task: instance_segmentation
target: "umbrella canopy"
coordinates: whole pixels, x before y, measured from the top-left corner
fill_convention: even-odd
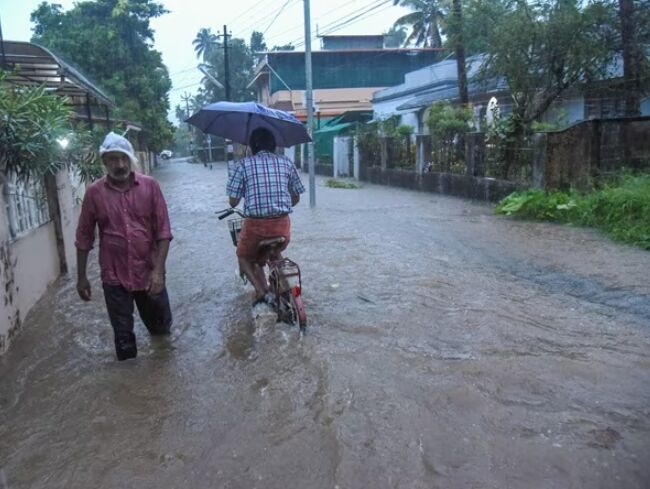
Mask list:
[[[287,147],[312,141],[305,127],[295,116],[287,112],[269,108],[255,102],[245,102],[239,103],[222,101],[207,105],[185,121],[206,133],[222,137],[247,145],[251,134],[256,128],[266,128],[274,135],[277,145],[281,147]]]

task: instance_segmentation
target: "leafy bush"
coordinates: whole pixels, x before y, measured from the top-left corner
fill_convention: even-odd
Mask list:
[[[13,171],[20,179],[27,179],[33,174],[43,175],[47,172],[53,170],[57,160],[58,139],[63,137],[69,129],[69,119],[70,111],[64,98],[48,94],[44,87],[18,87],[5,82],[6,73],[0,71],[0,172]]]
[[[624,178],[622,182],[616,185],[608,186],[601,190],[585,197],[586,207],[591,211],[580,214],[580,224],[601,228],[615,239],[638,245],[650,250],[650,175],[643,176],[629,176]]]
[[[103,168],[96,150],[99,145],[100,134],[82,130],[74,132],[71,123],[71,113],[67,98],[48,94],[44,87],[23,87],[5,83],[6,73],[0,71],[0,173],[13,172],[21,179],[39,178],[48,173],[55,173],[66,166],[75,168],[83,180],[92,180],[103,174]],[[69,144],[65,147],[61,147],[64,140]]]
[[[415,166],[415,153],[412,149],[411,141],[411,137],[414,131],[413,127],[408,125],[398,125],[399,117],[394,116],[384,120],[358,125],[355,134],[357,138],[357,143],[362,161],[366,162],[370,165],[378,166],[381,162],[381,147],[380,142],[381,138],[391,138],[389,150],[390,166],[409,168]]]
[[[328,179],[326,182],[326,186],[331,188],[346,189],[356,189],[360,188],[359,186],[353,183],[346,182],[334,179]]]
[[[358,124],[355,133],[357,137],[357,146],[358,146],[361,158],[367,164],[371,166],[378,166],[381,160],[378,125],[375,121],[370,123],[362,124]]]
[[[502,200],[496,208],[497,213],[532,219],[544,220],[593,227],[603,230],[614,239],[624,242],[637,245],[650,250],[650,174],[636,176],[628,175],[617,179],[600,190],[584,195],[573,192],[547,192],[537,189],[514,193]]]
[[[464,173],[465,165],[464,147],[461,143],[463,134],[470,130],[470,122],[473,116],[470,109],[458,107],[445,103],[436,103],[431,107],[427,121],[432,139],[432,146],[433,169],[446,172],[453,171]]]

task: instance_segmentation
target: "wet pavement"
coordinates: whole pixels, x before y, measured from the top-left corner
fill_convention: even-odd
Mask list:
[[[236,281],[234,250],[224,224],[217,221],[213,211],[224,207],[225,168],[170,162],[156,172],[168,201],[175,235],[168,262],[168,282],[175,318],[174,334],[170,340],[152,341],[141,324],[136,325],[140,354],[136,361],[116,363],[96,267],[93,271],[93,302],[82,304],[70,279],[61,279],[32,312],[9,352],[0,359],[0,488],[302,488],[306,489],[419,488],[590,488],[650,488],[650,253],[613,243],[594,231],[545,224],[520,222],[492,215],[490,207],[452,198],[369,185],[359,190],[329,189],[318,179],[318,209],[309,210],[307,197],[294,214],[293,239],[287,254],[302,265],[304,296],[310,321],[308,335],[300,341],[296,329],[251,318],[249,291]]]

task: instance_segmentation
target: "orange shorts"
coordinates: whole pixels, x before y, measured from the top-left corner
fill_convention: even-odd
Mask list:
[[[238,257],[246,258],[250,260],[257,260],[258,256],[258,245],[263,240],[282,236],[286,239],[279,251],[285,250],[288,245],[290,240],[290,219],[288,215],[279,217],[266,219],[250,218],[245,219],[243,225],[238,241],[236,253]]]

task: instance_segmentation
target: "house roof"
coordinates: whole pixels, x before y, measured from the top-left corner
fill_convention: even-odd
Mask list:
[[[76,97],[90,97],[97,103],[111,107],[116,106],[109,96],[76,69],[48,50],[34,43],[15,41],[4,41],[5,57],[9,70],[6,80],[11,83],[24,85],[45,86],[47,90],[63,96]]]
[[[376,92],[373,98],[373,103],[381,102],[404,97],[410,95],[419,95],[426,91],[436,90],[441,88],[455,86],[457,83],[457,63],[455,59],[447,59],[405,74],[404,79],[404,83]],[[476,75],[485,60],[485,56],[481,55],[476,55],[467,59],[467,75],[470,79]]]
[[[404,83],[396,86],[390,87],[375,93],[372,102],[377,103],[412,96],[408,101],[396,107],[396,111],[405,111],[418,109],[439,101],[445,101],[459,99],[459,93],[456,66],[456,59],[449,59],[406,74]],[[486,59],[486,55],[477,55],[467,59],[467,73],[469,80],[468,92],[470,97],[475,97],[479,95],[507,91],[508,86],[505,78],[495,79],[480,83],[476,81],[476,76]],[[603,79],[618,78],[622,76],[622,60],[619,56],[615,56],[607,67]]]
[[[457,82],[445,85],[436,89],[423,92],[419,94],[403,104],[399,106],[395,109],[400,111],[418,109],[430,106],[432,103],[459,99],[459,90]],[[507,85],[504,79],[500,80],[494,80],[484,83],[470,83],[468,87],[468,93],[470,97],[476,96],[482,94],[486,94],[500,92],[507,89]]]
[[[314,134],[320,134],[334,132],[338,133],[356,124],[348,121],[347,123],[343,123],[331,125],[327,125],[322,128],[315,131]]]
[[[316,56],[340,52],[341,53],[361,52],[365,53],[370,52],[426,52],[443,51],[443,48],[355,48],[353,49],[325,49],[312,51],[312,56]],[[285,50],[277,50],[273,51],[260,52],[259,54],[267,55],[280,54],[299,55],[305,57],[305,51]]]

